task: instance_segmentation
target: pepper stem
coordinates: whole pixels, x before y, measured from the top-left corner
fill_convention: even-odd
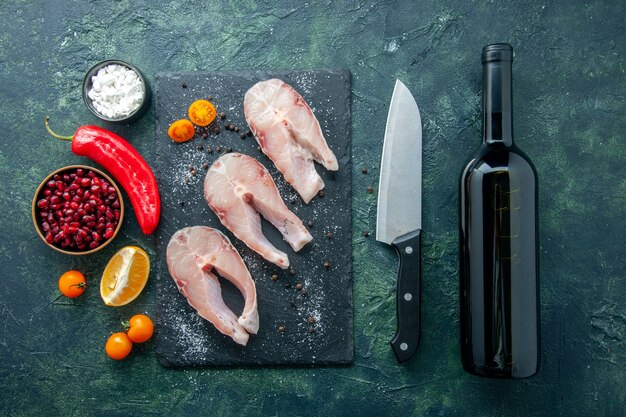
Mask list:
[[[50,135],[57,139],[70,141],[73,139],[74,135],[67,136],[63,136],[58,134],[53,131],[52,130],[49,125],[49,116],[45,116],[45,125],[46,129]]]
[[[123,327],[126,332],[130,329],[131,325],[130,327],[130,323],[127,319],[127,321],[122,321],[121,323]]]

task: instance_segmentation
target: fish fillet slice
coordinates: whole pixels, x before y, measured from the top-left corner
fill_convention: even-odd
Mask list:
[[[270,243],[262,233],[260,214],[276,227],[294,250],[298,251],[307,243],[311,241],[312,237],[299,218],[286,207],[273,180],[263,165],[253,158],[239,153],[230,153],[224,155],[214,162],[207,172],[204,185],[205,197],[211,209],[216,213],[222,224],[249,247],[267,260],[285,269],[289,266],[288,256]]]
[[[198,311],[199,315],[209,321],[222,333],[230,337],[237,343],[246,346],[250,334],[256,334],[259,326],[255,283],[239,254],[231,244],[227,237],[217,230],[202,225],[179,230],[171,238],[166,251],[166,258],[169,272],[181,293],[186,297],[190,305]],[[231,282],[239,289],[245,300],[243,312],[239,318],[226,306],[222,297],[221,286],[214,272]]]
[[[270,79],[256,84],[247,91],[244,98],[244,111],[247,122],[262,150],[274,163],[287,180],[307,203],[324,187],[324,182],[315,169],[313,161],[320,163],[328,170],[335,171],[339,169],[336,157],[327,144],[318,121],[309,106],[297,91],[280,79]]]

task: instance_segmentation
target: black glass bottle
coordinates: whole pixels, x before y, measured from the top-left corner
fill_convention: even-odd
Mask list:
[[[535,170],[529,159],[513,144],[512,121],[512,81],[511,70],[513,51],[509,44],[493,44],[484,47],[482,53],[483,75],[483,141],[477,153],[465,168],[461,176],[460,197],[460,329],[462,363],[465,370],[476,375],[507,378],[522,378],[534,375],[538,370],[540,354],[539,343],[539,329],[537,213],[537,183]]]

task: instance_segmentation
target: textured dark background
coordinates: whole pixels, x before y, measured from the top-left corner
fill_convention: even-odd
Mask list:
[[[136,415],[140,414],[283,415],[426,415],[430,416],[509,415],[625,416],[626,412],[626,289],[624,282],[626,195],[626,61],[625,1],[520,1],[509,7],[499,1],[411,1],[281,2],[271,6],[253,1],[171,2],[133,1],[3,1],[0,7],[0,213],[0,358],[0,415]],[[51,113],[56,130],[69,133],[81,123],[97,123],[81,102],[80,85],[88,66],[105,58],[123,58],[139,66],[152,82],[159,71],[345,67],[352,72],[355,364],[340,368],[164,370],[157,362],[152,343],[139,348],[128,361],[113,363],[103,354],[103,343],[121,319],[141,310],[154,315],[155,280],[133,304],[116,310],[103,306],[94,285],[74,306],[55,301],[57,276],[69,268],[81,269],[95,284],[109,256],[123,244],[137,243],[154,255],[154,240],[141,235],[131,212],[125,219],[123,233],[98,256],[71,258],[48,250],[36,237],[30,219],[30,201],[36,185],[52,169],[72,162],[88,162],[71,154],[68,144],[49,139],[43,128],[44,114]],[[459,171],[480,142],[480,50],[484,43],[507,40],[515,47],[514,78],[515,129],[517,143],[534,161],[539,174],[540,195],[542,366],[539,376],[523,381],[484,380],[465,374],[458,354],[457,189]],[[421,346],[414,361],[398,367],[388,344],[395,327],[395,256],[391,249],[360,234],[375,227],[375,194],[366,193],[367,185],[377,186],[378,164],[388,103],[395,79],[400,77],[417,97],[424,125],[424,158],[423,314]],[[135,125],[111,127],[152,159],[154,150],[154,107]]]

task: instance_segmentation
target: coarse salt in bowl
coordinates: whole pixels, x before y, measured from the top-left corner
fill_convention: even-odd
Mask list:
[[[83,99],[88,108],[100,119],[111,122],[130,122],[139,118],[145,111],[149,105],[149,98],[150,94],[149,87],[142,73],[134,66],[126,62],[118,60],[106,60],[95,65],[87,73],[83,82]]]

